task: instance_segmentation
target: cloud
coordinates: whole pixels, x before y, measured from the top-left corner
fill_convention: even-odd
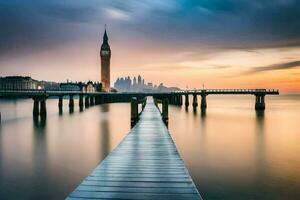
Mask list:
[[[112,8],[109,7],[109,8],[104,9],[104,11],[107,17],[117,20],[129,21],[133,19],[132,18],[129,13],[120,9]]]
[[[300,61],[293,61],[291,62],[281,63],[269,65],[267,66],[255,67],[250,70],[251,71],[246,72],[246,74],[251,74],[260,72],[276,70],[283,70],[293,68],[300,67]]]
[[[300,1],[294,0],[285,1],[281,0],[268,1],[254,0],[222,0],[189,1],[183,0],[138,0],[111,0],[107,1],[91,0],[87,1],[73,0],[62,1],[58,0],[46,0],[42,1],[28,0],[0,0],[0,57],[18,52],[33,52],[44,48],[48,48],[70,42],[85,40],[96,31],[105,24],[114,25],[114,31],[131,40],[138,38],[142,41],[150,42],[159,48],[163,46],[170,49],[187,50],[219,48],[220,49],[238,48],[243,49],[295,46],[300,46]],[[87,23],[91,26],[83,26]]]
[[[50,48],[59,46],[69,42],[73,42],[77,40],[82,39],[87,30],[83,28],[83,22],[84,23],[95,23],[96,20],[97,10],[90,5],[86,5],[75,3],[79,1],[75,0],[73,4],[60,3],[58,0],[48,1],[39,1],[29,0],[25,1],[17,0],[5,1],[0,0],[0,57],[5,57],[7,56],[12,57],[18,55],[19,53],[24,54],[30,54],[42,50],[47,50]],[[80,25],[82,28],[78,28]]]
[[[194,60],[190,61],[185,61],[173,62],[159,63],[155,63],[144,65],[138,68],[144,71],[160,71],[187,70],[219,70],[231,68],[231,66],[220,65],[216,65],[206,64],[199,60],[197,61]]]

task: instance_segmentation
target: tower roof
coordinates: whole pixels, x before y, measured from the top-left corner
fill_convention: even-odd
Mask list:
[[[108,36],[107,35],[106,28],[103,36],[103,41],[108,41]]]
[[[105,26],[105,30],[103,36],[103,41],[101,47],[101,49],[110,49],[108,41],[108,37],[106,29],[106,24]]]
[[[108,43],[108,38],[106,28],[106,23],[105,25],[105,29],[103,37],[103,43]]]

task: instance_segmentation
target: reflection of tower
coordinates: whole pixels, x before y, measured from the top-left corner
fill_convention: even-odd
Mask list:
[[[110,134],[109,123],[107,118],[103,118],[105,119],[101,119],[101,137],[102,135],[101,142],[101,158],[103,159],[109,154],[110,150],[110,140],[109,136]],[[109,112],[109,104],[103,104],[101,107],[101,113],[105,114],[106,116]]]
[[[105,27],[105,31],[103,37],[103,42],[101,46],[100,52],[101,62],[101,79],[102,87],[105,92],[109,92],[110,90],[110,63],[111,53],[110,46],[109,46],[107,33]]]

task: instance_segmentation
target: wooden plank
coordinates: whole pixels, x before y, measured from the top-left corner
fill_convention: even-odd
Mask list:
[[[158,194],[156,193],[168,194],[172,193],[173,194],[193,194],[195,191],[191,187],[171,188],[162,188],[146,187],[140,188],[142,187],[127,187],[129,186],[123,187],[107,187],[91,186],[81,185],[77,188],[79,192],[80,191],[85,191],[104,192],[119,192],[138,193],[142,193],[140,192],[147,193],[153,193]]]
[[[86,177],[83,181],[67,198],[68,200],[75,199],[147,199],[156,200],[163,199],[185,200],[192,199],[202,199],[181,159],[176,147],[168,131],[161,118],[160,112],[156,108],[152,99],[148,99],[145,108],[140,117],[139,121],[135,126],[117,147],[96,168],[90,175]]]

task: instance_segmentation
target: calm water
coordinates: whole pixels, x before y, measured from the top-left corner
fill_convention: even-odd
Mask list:
[[[198,109],[196,113],[190,108],[188,112],[182,107],[171,106],[169,127],[170,131],[195,183],[204,199],[300,199],[300,96],[280,96],[267,98],[267,108],[263,115],[254,111],[254,97],[238,96],[209,96],[207,114],[202,116]],[[32,100],[0,101],[0,110],[2,114],[2,123],[0,127],[0,199],[62,199],[68,195],[122,139],[130,129],[130,109],[129,104],[109,104],[92,107],[80,113],[76,106],[74,114],[68,114],[67,100],[65,102],[63,115],[58,115],[57,100],[47,100],[47,119],[44,125],[32,119]]]

